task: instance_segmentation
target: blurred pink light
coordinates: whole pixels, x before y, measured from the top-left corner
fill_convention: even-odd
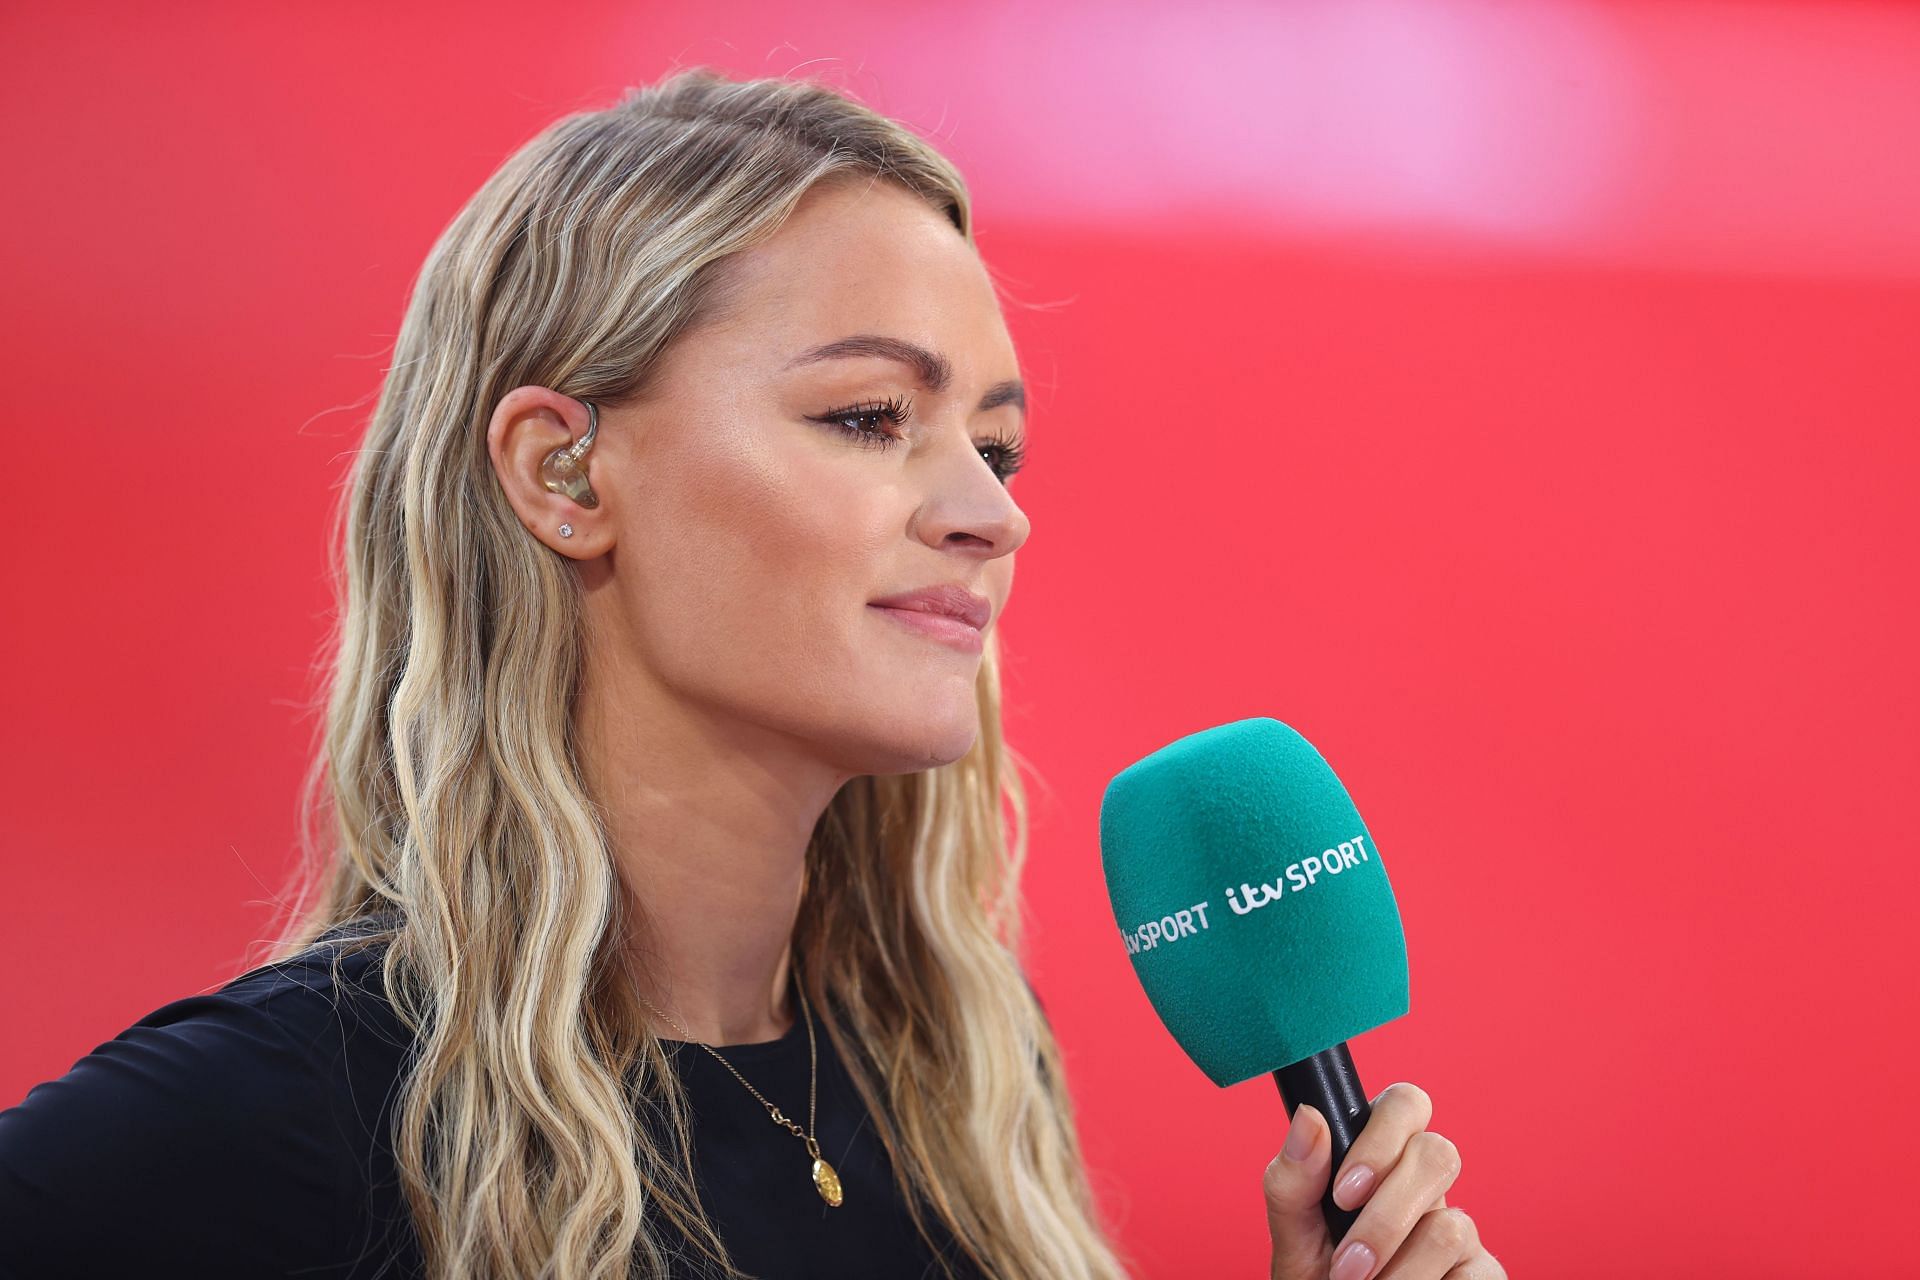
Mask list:
[[[844,35],[861,49],[854,83],[885,109],[919,123],[967,170],[987,220],[1140,225],[1203,219],[1307,235],[1380,236],[1641,264],[1735,270],[1920,276],[1920,9],[1852,4],[1620,4],[1334,0],[1328,3],[1183,5],[993,4],[848,25]]]

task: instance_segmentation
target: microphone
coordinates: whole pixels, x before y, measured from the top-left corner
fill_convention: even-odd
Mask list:
[[[1290,1118],[1303,1101],[1325,1115],[1332,1133],[1332,1168],[1335,1172],[1371,1113],[1345,1041],[1409,1011],[1407,959],[1401,918],[1379,852],[1342,783],[1319,752],[1294,729],[1271,717],[1255,717],[1202,730],[1173,742],[1120,771],[1104,790],[1100,815],[1101,856],[1112,909],[1136,975],[1163,1024],[1197,1066],[1219,1087],[1271,1072]],[[1334,1204],[1331,1181],[1321,1204],[1333,1242],[1338,1243],[1359,1213]]]

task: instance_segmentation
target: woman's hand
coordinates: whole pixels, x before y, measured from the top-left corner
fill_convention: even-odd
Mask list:
[[[1506,1270],[1482,1247],[1475,1224],[1462,1210],[1446,1206],[1445,1194],[1460,1172],[1460,1157],[1453,1142],[1426,1128],[1433,1111],[1428,1094],[1409,1082],[1395,1082],[1372,1100],[1370,1117],[1344,1159],[1333,1199],[1343,1209],[1364,1205],[1335,1255],[1321,1204],[1330,1179],[1331,1137],[1324,1117],[1310,1105],[1297,1106],[1285,1145],[1266,1170],[1264,1188],[1272,1246],[1271,1280],[1480,1280],[1506,1280]]]

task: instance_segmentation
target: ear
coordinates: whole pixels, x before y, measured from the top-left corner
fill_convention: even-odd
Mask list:
[[[611,548],[613,527],[603,498],[615,485],[593,486],[595,454],[604,431],[604,413],[593,442],[574,464],[591,491],[592,507],[549,486],[548,458],[585,437],[592,422],[589,408],[584,402],[542,386],[528,385],[511,389],[497,404],[487,427],[487,447],[497,480],[524,527],[543,544],[562,555],[581,560],[597,557]]]

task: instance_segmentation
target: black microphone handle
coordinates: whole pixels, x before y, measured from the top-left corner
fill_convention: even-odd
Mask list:
[[[1310,1057],[1272,1072],[1290,1120],[1301,1103],[1311,1104],[1325,1117],[1331,1132],[1332,1146],[1329,1185],[1321,1203],[1331,1239],[1337,1247],[1360,1211],[1340,1208],[1331,1195],[1343,1159],[1370,1117],[1371,1107],[1358,1079],[1347,1045],[1344,1041]]]

